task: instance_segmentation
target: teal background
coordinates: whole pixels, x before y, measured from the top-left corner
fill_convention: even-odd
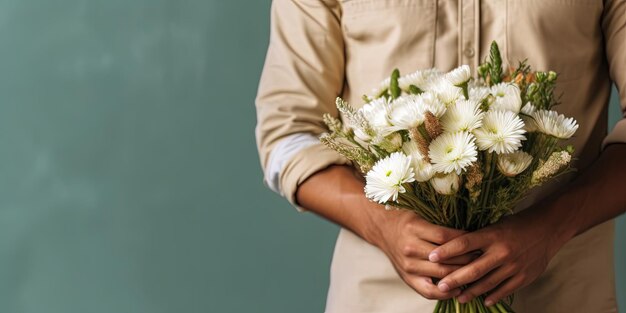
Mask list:
[[[337,228],[311,214],[300,214],[263,186],[254,143],[255,114],[253,102],[268,40],[269,0],[199,0],[195,1],[153,0],[1,0],[0,11],[0,312],[56,313],[189,312],[323,312],[329,266]],[[619,220],[617,264],[626,264],[626,224],[623,217]],[[617,276],[622,307],[626,307],[626,273],[622,265]],[[614,98],[611,111],[613,123],[620,115]]]

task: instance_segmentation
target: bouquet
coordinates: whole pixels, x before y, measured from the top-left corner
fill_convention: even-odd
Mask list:
[[[365,195],[371,200],[385,205],[387,209],[393,208],[412,210],[431,223],[468,231],[480,229],[512,213],[515,206],[528,191],[570,170],[573,151],[572,146],[563,146],[561,142],[573,136],[578,128],[577,122],[552,110],[559,102],[554,92],[557,76],[555,72],[533,72],[525,61],[504,72],[499,48],[494,41],[488,58],[478,67],[476,78],[472,78],[469,66],[465,65],[444,74],[436,69],[421,70],[402,77],[397,69],[370,95],[364,96],[365,105],[357,110],[338,97],[336,105],[344,121],[327,114],[323,118],[330,131],[320,136],[321,141],[353,162],[366,177]],[[454,299],[438,301],[435,312],[511,312],[511,297],[498,303],[493,307],[485,307],[483,295],[463,305]]]

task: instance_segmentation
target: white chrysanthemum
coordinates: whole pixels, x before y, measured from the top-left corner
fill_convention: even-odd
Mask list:
[[[476,143],[480,150],[487,150],[498,154],[507,153],[511,153],[517,150],[522,145],[521,141],[526,139],[524,135],[525,133],[523,122],[516,113],[509,111],[489,111],[484,116],[482,122],[484,124],[473,132],[476,137]]]
[[[411,85],[413,85],[419,88],[419,86],[423,86],[426,78],[424,74],[421,70],[416,72],[412,73],[399,78],[398,83],[400,88],[405,91],[409,91]]]
[[[405,193],[406,189],[401,185],[415,181],[413,170],[411,167],[411,158],[400,152],[396,152],[386,158],[379,160],[367,174],[366,179],[365,193],[368,198],[380,203],[385,203],[390,200],[396,201],[398,197],[399,193]]]
[[[421,125],[424,121],[424,114],[426,109],[420,96],[416,95],[406,95],[398,98],[392,102],[389,117],[391,124],[399,129],[410,129]]]
[[[481,103],[483,101],[488,97],[490,93],[490,89],[486,87],[470,87],[468,92],[469,96],[469,100]]]
[[[423,155],[420,152],[418,147],[416,143],[412,141],[404,143],[402,147],[403,152],[407,155],[411,157],[411,165],[414,171],[414,176],[417,182],[424,182],[429,180],[434,175],[434,171],[431,164],[425,160]]]
[[[427,90],[431,88],[434,81],[439,78],[442,74],[439,70],[432,68],[434,69],[420,70],[415,72],[404,76],[398,79],[399,86],[403,91],[408,91],[411,85],[413,85],[417,87],[423,91]]]
[[[523,114],[531,116],[537,110],[535,106],[530,102],[528,102],[522,107],[520,112]]]
[[[529,102],[521,108],[520,117],[523,121],[525,125],[524,129],[528,132],[534,132],[537,130],[535,122],[532,116],[537,111],[536,107]]]
[[[519,114],[522,104],[522,102],[519,88],[515,84],[507,83],[500,83],[491,87],[491,93],[494,97],[493,103],[491,103],[489,110],[500,110],[511,111]]]
[[[445,75],[446,79],[453,85],[459,87],[465,84],[469,81],[471,77],[471,73],[470,68],[468,65],[463,65],[451,71]]]
[[[370,98],[375,98],[379,97],[382,93],[390,87],[391,78],[389,77],[380,82],[379,84],[376,88],[372,89],[370,93]]]
[[[454,103],[462,97],[462,89],[453,85],[445,79],[440,79],[433,87],[433,91],[437,96],[438,98],[446,107]]]
[[[519,174],[528,168],[532,161],[532,156],[525,152],[521,151],[516,151],[516,152],[498,155],[497,164],[499,169],[502,174],[509,177],[513,177]]]
[[[469,100],[461,100],[456,102],[456,104],[450,106],[442,118],[441,123],[444,130],[448,132],[471,131],[482,126],[482,118],[484,114],[481,110],[480,103]]]
[[[381,148],[390,153],[398,151],[402,147],[403,141],[402,135],[398,132],[394,132],[386,136],[378,135],[371,140],[371,143]]]
[[[458,191],[460,182],[460,176],[453,172],[448,174],[442,174],[436,175],[431,178],[430,182],[434,189],[439,193],[445,195],[450,195],[454,194]]]
[[[431,112],[435,117],[440,118],[444,115],[447,109],[445,104],[441,102],[435,93],[431,91],[420,94],[419,96],[423,106],[427,109],[426,110]]]
[[[360,108],[356,113],[360,115],[367,121],[369,125],[376,133],[374,136],[385,137],[393,132],[397,130],[391,124],[388,119],[388,115],[390,110],[391,104],[385,97],[374,100]],[[355,130],[355,135],[360,139],[367,142],[373,138],[364,130],[357,127]]]
[[[535,122],[535,125],[538,131],[555,137],[561,139],[567,139],[573,136],[579,126],[574,118],[566,118],[565,116],[554,111],[542,110],[538,110],[532,115]]]
[[[444,133],[433,140],[429,146],[429,157],[433,165],[433,169],[438,172],[445,173],[455,172],[459,174],[469,165],[477,160],[477,152],[474,135],[468,132],[459,132],[455,133]]]

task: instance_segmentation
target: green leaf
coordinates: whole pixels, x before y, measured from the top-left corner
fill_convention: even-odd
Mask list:
[[[423,91],[418,87],[414,85],[410,85],[409,87],[409,91],[411,94],[415,94],[415,95],[423,93]]]
[[[401,90],[398,83],[398,80],[400,76],[400,73],[398,69],[394,69],[394,70],[391,75],[390,82],[390,89],[389,89],[392,99],[395,99],[399,97],[401,93]]]
[[[502,82],[502,75],[503,71],[502,64],[502,59],[500,51],[497,42],[493,41],[491,45],[489,58],[490,68],[490,77],[492,84],[496,84]]]

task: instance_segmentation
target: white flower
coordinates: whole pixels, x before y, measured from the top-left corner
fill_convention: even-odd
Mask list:
[[[384,137],[380,136],[376,136],[376,137],[372,139],[371,143],[381,148],[390,153],[397,151],[402,147],[403,142],[402,135],[398,131]]]
[[[458,174],[473,162],[477,161],[477,151],[474,136],[468,132],[459,132],[455,133],[444,133],[431,142],[429,146],[429,157],[433,165],[433,169],[438,172],[445,173],[455,172]]]
[[[567,139],[573,136],[579,126],[574,118],[566,118],[565,116],[554,111],[542,110],[538,110],[532,114],[535,124],[538,131],[555,137],[561,139]]]
[[[404,76],[399,78],[398,82],[401,89],[405,91],[409,91],[410,85],[414,85],[423,91],[425,91],[431,88],[434,81],[435,81],[442,75],[440,71],[433,68],[434,69],[420,70],[415,72]]]
[[[522,102],[519,88],[515,84],[507,83],[500,83],[491,87],[491,93],[494,97],[493,103],[491,103],[489,110],[500,110],[511,111],[519,114],[521,108]]]
[[[379,97],[382,93],[390,87],[391,78],[389,77],[380,82],[377,88],[372,89],[369,97],[373,99],[375,99]]]
[[[482,125],[482,118],[484,114],[480,108],[480,104],[477,102],[469,100],[461,100],[456,102],[456,104],[450,106],[444,116],[442,117],[441,122],[443,129],[448,132],[468,131],[472,131]]]
[[[423,106],[427,109],[426,110],[431,112],[435,117],[440,118],[444,115],[447,109],[444,103],[442,103],[434,92],[429,91],[421,94],[419,96]]]
[[[362,118],[366,120],[369,125],[374,131],[376,134],[373,136],[384,137],[397,130],[389,123],[388,116],[390,109],[390,103],[385,97],[374,100],[360,108],[357,112]],[[367,142],[372,140],[372,136],[366,132],[367,131],[358,127],[355,130],[355,135],[360,139]]]
[[[514,112],[508,111],[490,111],[485,114],[482,121],[483,125],[474,131],[476,138],[476,143],[480,150],[487,150],[498,154],[507,153],[511,153],[517,150],[522,145],[521,141],[526,139],[524,135],[525,131],[523,121]]]
[[[438,98],[446,107],[454,103],[462,97],[462,89],[453,85],[445,79],[440,79],[433,87],[432,91],[436,94]]]
[[[532,161],[532,156],[525,152],[521,151],[516,151],[516,152],[498,155],[497,164],[499,169],[502,174],[509,177],[513,177],[519,174],[528,168]]]
[[[365,193],[368,198],[380,203],[385,203],[390,200],[396,201],[398,197],[399,193],[405,193],[406,189],[401,185],[415,181],[413,171],[411,167],[411,158],[400,152],[396,152],[386,158],[379,160],[367,174],[366,179]]]
[[[481,103],[483,101],[488,97],[490,93],[490,89],[486,87],[470,87],[468,92],[469,96],[469,100]]]
[[[446,79],[453,85],[459,87],[465,84],[469,81],[471,77],[471,73],[470,68],[468,65],[463,65],[451,71],[445,75]]]
[[[529,102],[527,104],[522,107],[520,117],[523,121],[525,125],[524,129],[528,132],[534,132],[537,130],[535,122],[532,116],[537,111],[536,107]]]
[[[416,143],[412,141],[404,143],[402,147],[403,152],[407,155],[411,157],[411,165],[414,171],[414,176],[417,182],[424,182],[429,180],[434,175],[434,171],[431,164],[425,160],[423,155],[420,153]]]
[[[535,113],[537,109],[536,108],[532,103],[528,102],[521,108],[521,113],[527,115],[533,115],[534,111]]]
[[[442,175],[437,175],[431,178],[430,182],[434,189],[439,193],[445,195],[451,195],[457,192],[459,188],[460,178],[456,173],[453,172],[448,174]]]
[[[426,109],[420,96],[416,95],[409,95],[400,97],[393,101],[391,107],[391,111],[389,115],[389,119],[392,125],[397,127],[399,129],[410,129],[421,125],[424,121],[424,114]]]

